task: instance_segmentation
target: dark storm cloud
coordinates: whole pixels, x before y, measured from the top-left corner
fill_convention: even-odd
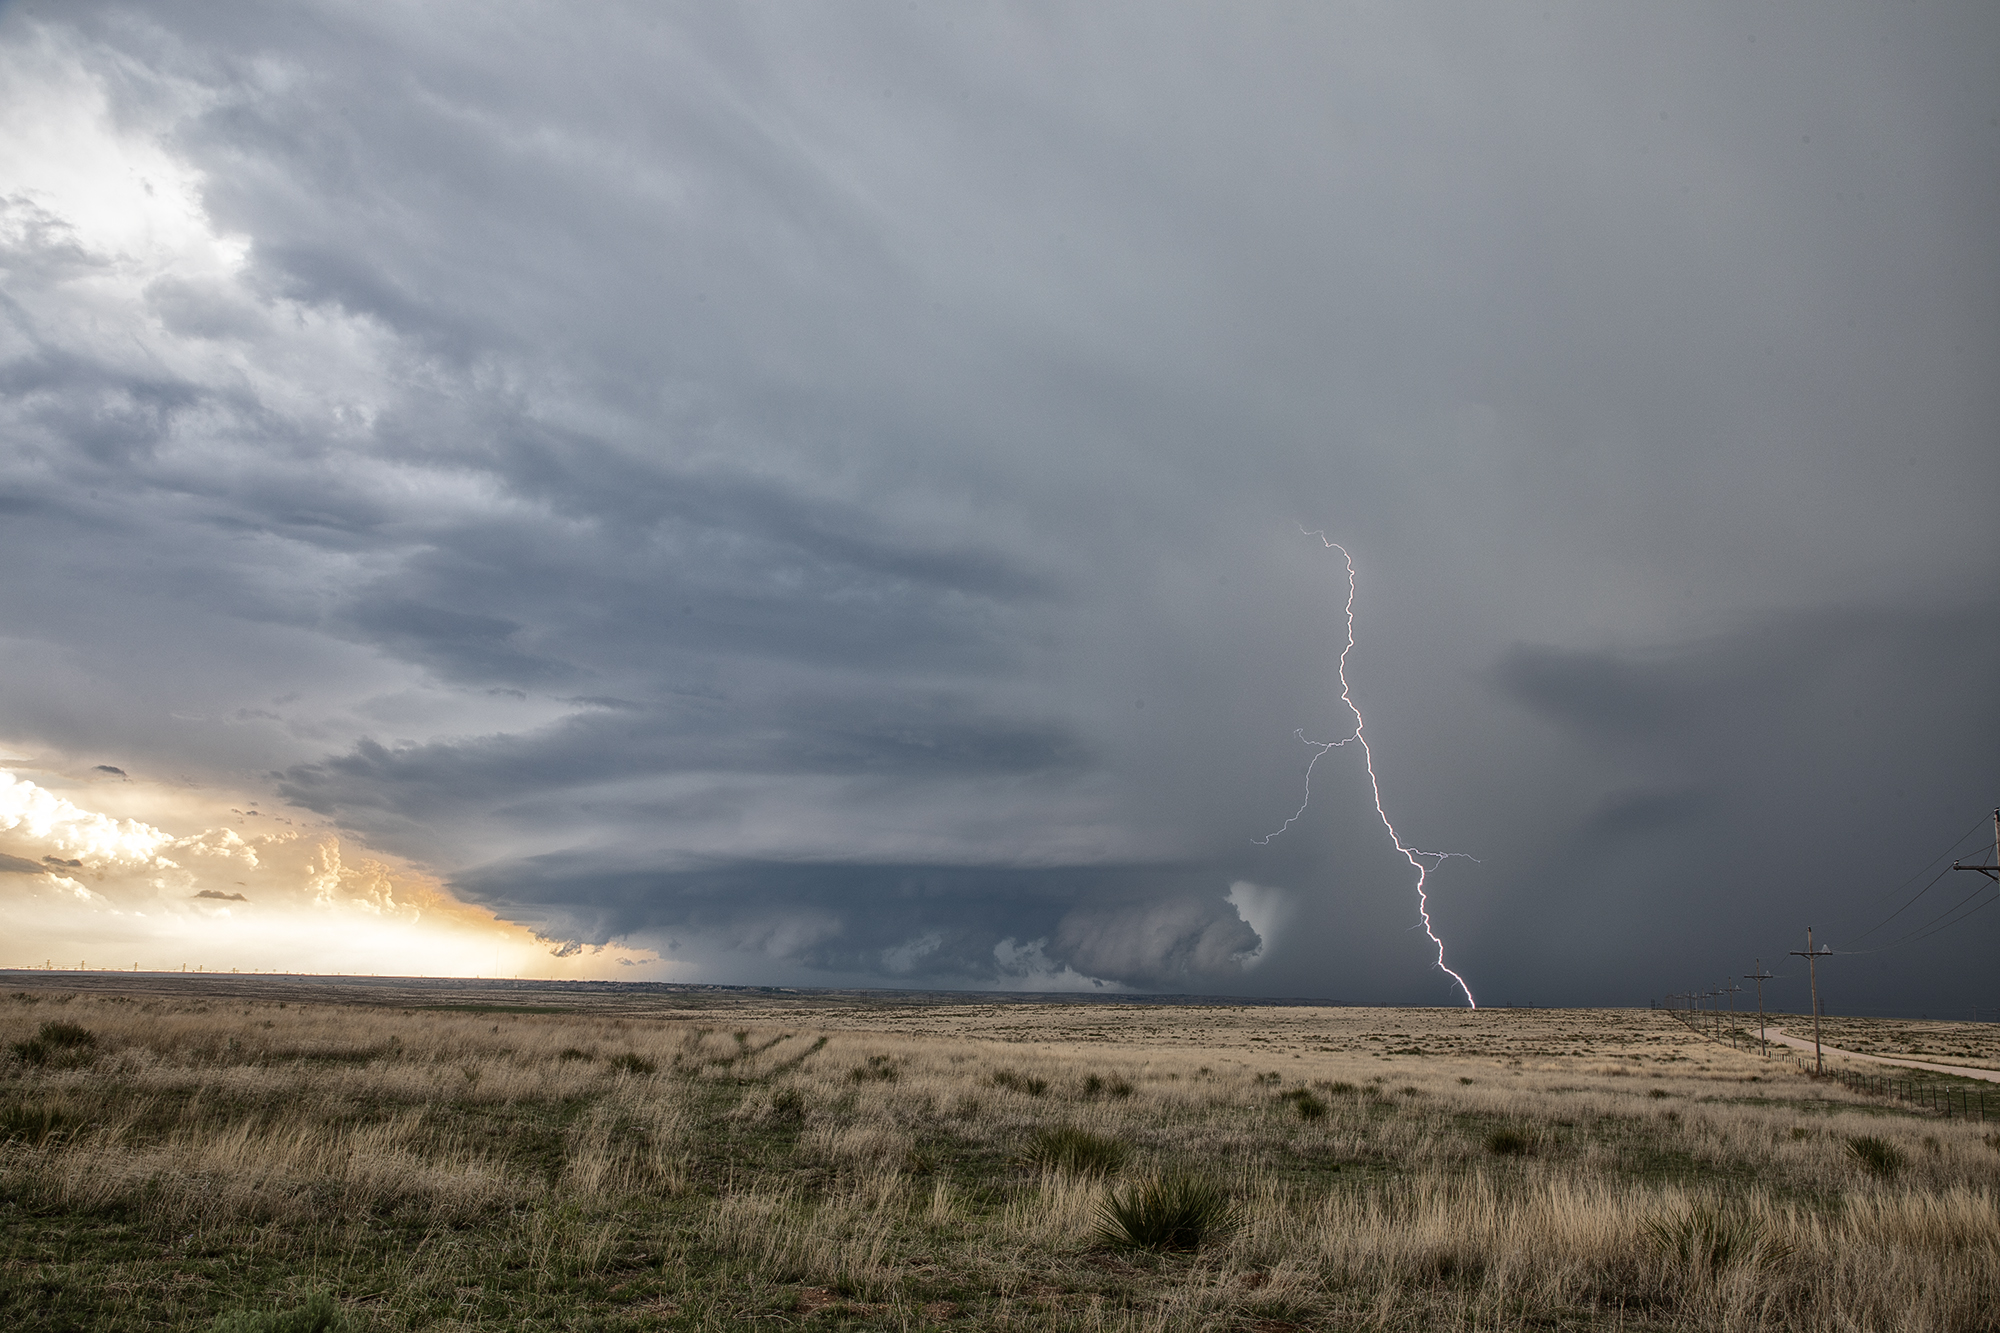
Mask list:
[[[328,815],[374,806],[420,819],[463,815],[502,800],[521,803],[578,788],[638,778],[691,773],[882,775],[916,783],[957,774],[1059,774],[1088,762],[1078,740],[1056,725],[982,715],[977,699],[903,691],[893,699],[821,695],[786,698],[772,710],[746,709],[721,696],[574,714],[541,731],[392,749],[366,740],[349,753],[285,771],[279,789],[286,799]]]
[[[1339,738],[1340,566],[1299,524],[1346,542],[1360,568],[1350,683],[1368,718],[1384,803],[1408,840],[1480,856],[1439,868],[1433,914],[1482,1000],[1638,1000],[1852,917],[1995,798],[1996,386],[1994,18],[1990,9],[1461,10],[592,7],[567,11],[96,4],[0,17],[16,122],[1,210],[0,715],[8,735],[161,773],[250,776],[559,940],[651,942],[717,979],[1118,984],[1449,1002],[1351,748],[1322,761],[1308,818],[1256,846],[1300,800],[1308,736]],[[1870,978],[1883,1004],[1941,1002],[1968,939]]]
[[[48,872],[48,867],[31,860],[0,853],[0,873],[23,874],[39,874]]]
[[[1894,937],[1866,935],[1897,903],[1894,887],[1951,843],[1978,809],[1963,793],[1980,790],[2000,731],[2000,716],[1973,703],[2000,652],[2000,628],[1968,606],[1789,613],[1753,629],[1649,653],[1512,651],[1494,669],[1494,683],[1557,725],[1555,761],[1537,764],[1545,779],[1527,790],[1498,797],[1495,813],[1537,833],[1493,838],[1509,851],[1479,951],[1576,949],[1570,970],[1605,978],[1657,953],[1681,961],[1683,988],[1735,971],[1734,952],[1779,958],[1812,925],[1837,948],[1882,946]],[[1867,971],[1845,975],[1876,1003],[1887,1003],[1873,959]],[[1551,998],[1559,988],[1545,983],[1522,992]],[[1901,839],[1882,838],[1885,823],[1909,830]],[[1525,901],[1536,908],[1507,921]]]
[[[1499,683],[1512,695],[1544,715],[1586,733],[1642,734],[1684,722],[1699,704],[1700,694],[1679,673],[1668,667],[1628,661],[1612,653],[1538,649],[1523,645],[1508,653],[1495,672]]]

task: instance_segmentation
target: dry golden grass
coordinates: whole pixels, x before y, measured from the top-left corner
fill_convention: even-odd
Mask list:
[[[819,1011],[792,998],[703,1013],[487,1013],[50,991],[0,1003],[0,1050],[28,1040],[50,1018],[84,1025],[97,1044],[71,1068],[0,1056],[13,1137],[0,1150],[9,1274],[33,1263],[60,1288],[47,1323],[0,1304],[15,1327],[204,1327],[215,1311],[320,1284],[347,1296],[356,1326],[429,1328],[822,1325],[1174,1329],[1305,1326],[1991,1329],[2000,1306],[2000,1153],[1995,1128],[1919,1115],[1803,1076],[1788,1062],[1716,1045],[1650,1011],[1488,1012],[1054,1005],[844,1005]],[[1191,1169],[1228,1188],[1239,1225],[1195,1252],[1162,1255],[1106,1249],[1097,1233],[1108,1180],[1030,1164],[1029,1143],[1056,1125],[1088,1130],[1126,1145],[1125,1178]],[[198,1289],[177,1280],[219,1256],[232,1276]],[[1876,1167],[1850,1149],[1854,1139],[1880,1140]]]

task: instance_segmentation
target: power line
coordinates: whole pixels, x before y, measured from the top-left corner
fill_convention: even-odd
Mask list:
[[[1942,921],[1932,929],[1926,931],[1909,942],[1923,939],[1962,922],[1995,902],[2000,902],[2000,894],[1974,906],[1969,910],[1949,920]],[[1974,894],[1992,891],[1983,887]]]
[[[1963,920],[1995,901],[2000,901],[2000,896],[1980,904],[1961,915],[1954,915],[1976,898],[1995,891],[1993,885],[1981,884],[1970,894],[1942,912],[1887,944],[1867,950],[1840,950],[1844,954],[1874,954],[1887,951],[1907,943],[1924,938]]]
[[[1911,883],[1940,862],[1953,855],[1959,846],[1984,827],[1987,818],[1983,815],[1974,825],[1948,845],[1947,849],[1907,878],[1886,896],[1900,894]],[[1945,867],[1911,897],[1887,916],[1856,938],[1857,943],[1883,927],[1920,899],[1946,874],[1951,873],[1951,867]]]
[[[1996,807],[1993,813],[1994,839],[1996,864],[1992,866],[1977,865],[1969,866],[1960,864],[1955,858],[1951,867],[1952,871],[1969,871],[1977,873],[2000,884],[2000,807]]]

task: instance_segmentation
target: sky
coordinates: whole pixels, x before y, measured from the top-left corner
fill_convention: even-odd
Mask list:
[[[845,4],[35,3],[0,10],[0,964],[594,977],[754,984],[1199,993],[1428,1006],[1466,1001],[1424,930],[1407,846],[1440,853],[1423,889],[1444,960],[1482,1005],[1636,1005],[1769,968],[1771,1003],[1801,1008],[1811,925],[1830,1012],[2000,1014],[1992,882],[1942,867],[1987,862],[2000,786],[2000,246],[2000,12],[1989,5]]]

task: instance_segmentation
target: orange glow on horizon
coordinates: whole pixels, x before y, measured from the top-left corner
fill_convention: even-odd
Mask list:
[[[0,946],[0,966],[147,972],[265,973],[664,980],[675,967],[650,949],[566,945],[454,897],[436,877],[360,846],[332,828],[220,792],[137,781],[114,771],[63,772],[16,761],[0,770],[0,895],[10,927]]]

